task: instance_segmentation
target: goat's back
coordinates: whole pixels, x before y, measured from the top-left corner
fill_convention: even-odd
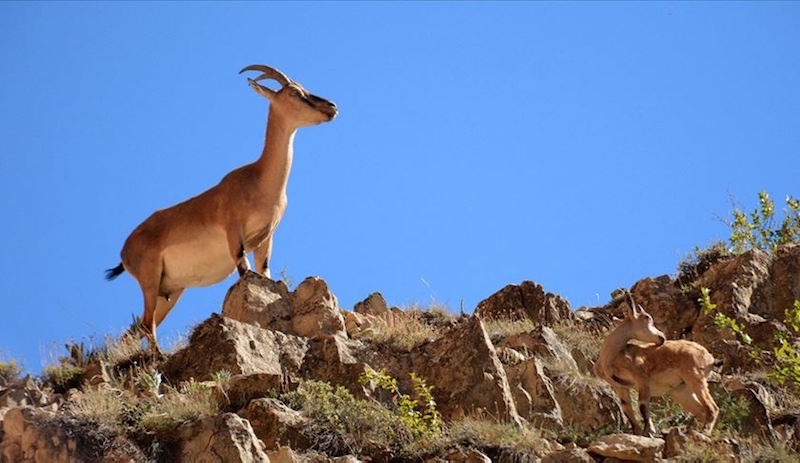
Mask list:
[[[715,360],[712,354],[704,347],[696,342],[685,340],[667,340],[662,346],[639,346],[631,344],[626,347],[624,357],[619,357],[615,364],[617,368],[629,369],[649,377],[665,373],[672,372],[681,376],[685,374],[700,375],[707,377],[713,367]]]

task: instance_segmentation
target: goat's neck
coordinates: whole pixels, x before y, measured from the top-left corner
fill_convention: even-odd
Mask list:
[[[617,356],[620,355],[627,345],[631,338],[627,333],[628,330],[624,324],[619,326],[608,335],[601,348],[599,359],[600,366],[605,370],[610,373],[610,365]]]
[[[613,355],[618,353],[625,349],[626,346],[631,339],[631,336],[626,333],[628,331],[624,325],[619,325],[616,329],[612,331],[606,339],[602,347],[602,350]]]
[[[297,129],[270,110],[266,129],[264,147],[260,158],[255,162],[261,179],[261,185],[270,190],[271,196],[280,197],[285,194],[292,163],[293,153],[293,140]]]

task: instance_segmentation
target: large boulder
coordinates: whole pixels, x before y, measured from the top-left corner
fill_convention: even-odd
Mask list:
[[[756,313],[770,319],[783,321],[785,317],[785,311],[793,307],[794,301],[800,299],[800,245],[793,244],[779,247],[774,254],[770,271],[770,284],[765,287],[763,293],[763,303],[755,309]]]
[[[290,293],[285,283],[281,281],[274,281],[264,276],[254,272],[248,272],[229,288],[224,300],[222,314],[226,317],[263,328],[288,333],[293,333],[291,323],[293,312]]]
[[[566,300],[557,295],[545,292],[542,286],[531,281],[524,281],[519,285],[508,285],[478,304],[475,310],[475,315],[487,320],[521,320],[528,319],[538,324],[545,325],[551,325],[562,320],[567,320],[571,318],[571,312],[569,304]]]
[[[172,461],[193,462],[240,462],[244,463],[255,462],[262,463],[269,462],[269,458],[264,451],[249,422],[233,413],[226,413],[221,415],[213,416],[194,422],[184,424],[179,427],[176,432],[177,443],[171,456]]]
[[[552,381],[545,375],[541,360],[533,357],[517,364],[506,368],[509,383],[517,410],[520,416],[535,426],[552,430],[560,429],[563,425],[561,409],[555,397]]]
[[[316,277],[310,277],[305,280],[291,293],[283,282],[277,282],[253,272],[248,272],[229,289],[223,304],[223,316],[271,330],[309,338],[320,335],[328,335],[345,332],[345,323],[335,296],[329,289],[324,280]]]
[[[645,308],[645,310],[653,316],[655,325],[664,332],[668,339],[678,339],[682,338],[691,331],[699,312],[699,308],[696,300],[691,300],[675,283],[669,276],[664,275],[654,278],[645,278],[636,282],[630,290],[635,302]],[[619,303],[627,303],[620,299]],[[620,309],[618,315],[623,316]]]
[[[654,438],[625,434],[613,434],[601,437],[592,443],[587,449],[590,453],[609,458],[626,461],[638,461],[649,462],[656,461],[660,456],[665,444],[664,440],[660,438]]]
[[[563,422],[568,425],[575,431],[583,433],[591,433],[604,428],[619,428],[626,422],[618,399],[610,387],[591,377],[556,377],[553,381],[553,388],[554,396],[559,405]]]
[[[521,424],[522,421],[517,411],[506,373],[480,318],[475,316],[446,331],[441,338],[412,353],[412,364],[417,374],[433,387],[433,394],[440,412],[447,419],[457,419],[465,415],[484,412],[489,416],[497,416],[502,419]]]
[[[252,401],[243,409],[236,413],[247,420],[251,425],[256,436],[264,443],[267,450],[278,450],[281,445],[287,445],[294,449],[307,449],[312,444],[303,434],[303,428],[308,424],[308,420],[301,413],[290,408],[280,401],[269,398],[261,398]]]
[[[294,374],[299,370],[308,347],[307,339],[261,328],[214,314],[197,327],[190,337],[188,345],[171,356],[163,366],[165,375],[175,384],[193,378],[197,380],[210,380],[216,372],[226,370],[233,374],[263,374],[276,376],[282,378]]]
[[[7,410],[3,417],[0,438],[0,462],[32,462],[73,463],[85,461],[144,461],[149,460],[137,446],[108,426],[82,422],[42,409],[30,407],[16,407]]]
[[[367,364],[361,361],[356,357],[355,352],[361,347],[360,343],[339,334],[335,335],[319,336],[309,341],[307,354],[299,375],[306,379],[324,381],[334,385],[340,385],[346,388],[357,397],[364,397],[364,392],[358,380],[367,367]]]
[[[326,282],[320,278],[314,277],[308,277],[295,290],[292,295],[292,306],[294,310],[292,321],[292,329],[295,334],[309,338],[321,335],[341,335],[346,336],[344,319],[339,308],[337,298],[329,289]]]

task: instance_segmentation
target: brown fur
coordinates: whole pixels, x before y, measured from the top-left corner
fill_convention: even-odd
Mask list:
[[[649,411],[650,398],[668,394],[703,424],[703,432],[707,434],[712,431],[719,411],[708,389],[707,378],[714,364],[714,357],[701,345],[688,340],[666,340],[663,334],[654,327],[650,316],[630,298],[630,306],[622,323],[609,334],[602,347],[595,369],[597,375],[609,383],[621,400],[624,412],[631,423],[635,434],[642,434],[642,429],[637,420],[631,404],[630,389],[637,389],[639,406],[644,424],[644,434],[653,434],[653,426]],[[629,344],[630,339],[653,344],[644,346]]]
[[[121,252],[121,266],[108,271],[109,280],[126,269],[137,281],[143,291],[144,311],[136,330],[148,338],[152,350],[158,351],[156,329],[187,287],[205,286],[219,282],[236,270],[242,275],[251,268],[246,254],[252,250],[257,271],[269,277],[268,262],[271,254],[272,236],[286,209],[286,189],[292,161],[294,134],[299,127],[314,125],[332,120],[337,114],[336,104],[310,94],[299,84],[292,81],[278,70],[261,65],[250,65],[240,72],[255,70],[263,73],[255,79],[248,79],[251,88],[271,102],[263,151],[258,160],[229,172],[217,185],[198,195],[176,205],[155,212],[136,228],[127,239]],[[282,87],[276,92],[257,83],[264,79],[275,79]]]

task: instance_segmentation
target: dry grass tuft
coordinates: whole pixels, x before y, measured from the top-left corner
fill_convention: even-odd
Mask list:
[[[375,343],[387,345],[399,351],[409,351],[422,345],[439,339],[444,329],[454,321],[454,317],[444,308],[440,306],[433,306],[423,309],[414,306],[400,313],[395,312],[388,318],[377,318],[369,330],[361,334],[361,338],[369,340]]]
[[[484,320],[484,326],[490,339],[494,342],[509,337],[514,336],[532,331],[537,326],[529,319],[525,318],[520,320],[495,319],[489,320]]]
[[[18,379],[22,372],[22,369],[19,365],[15,360],[9,361],[0,361],[0,387],[12,383]]]

